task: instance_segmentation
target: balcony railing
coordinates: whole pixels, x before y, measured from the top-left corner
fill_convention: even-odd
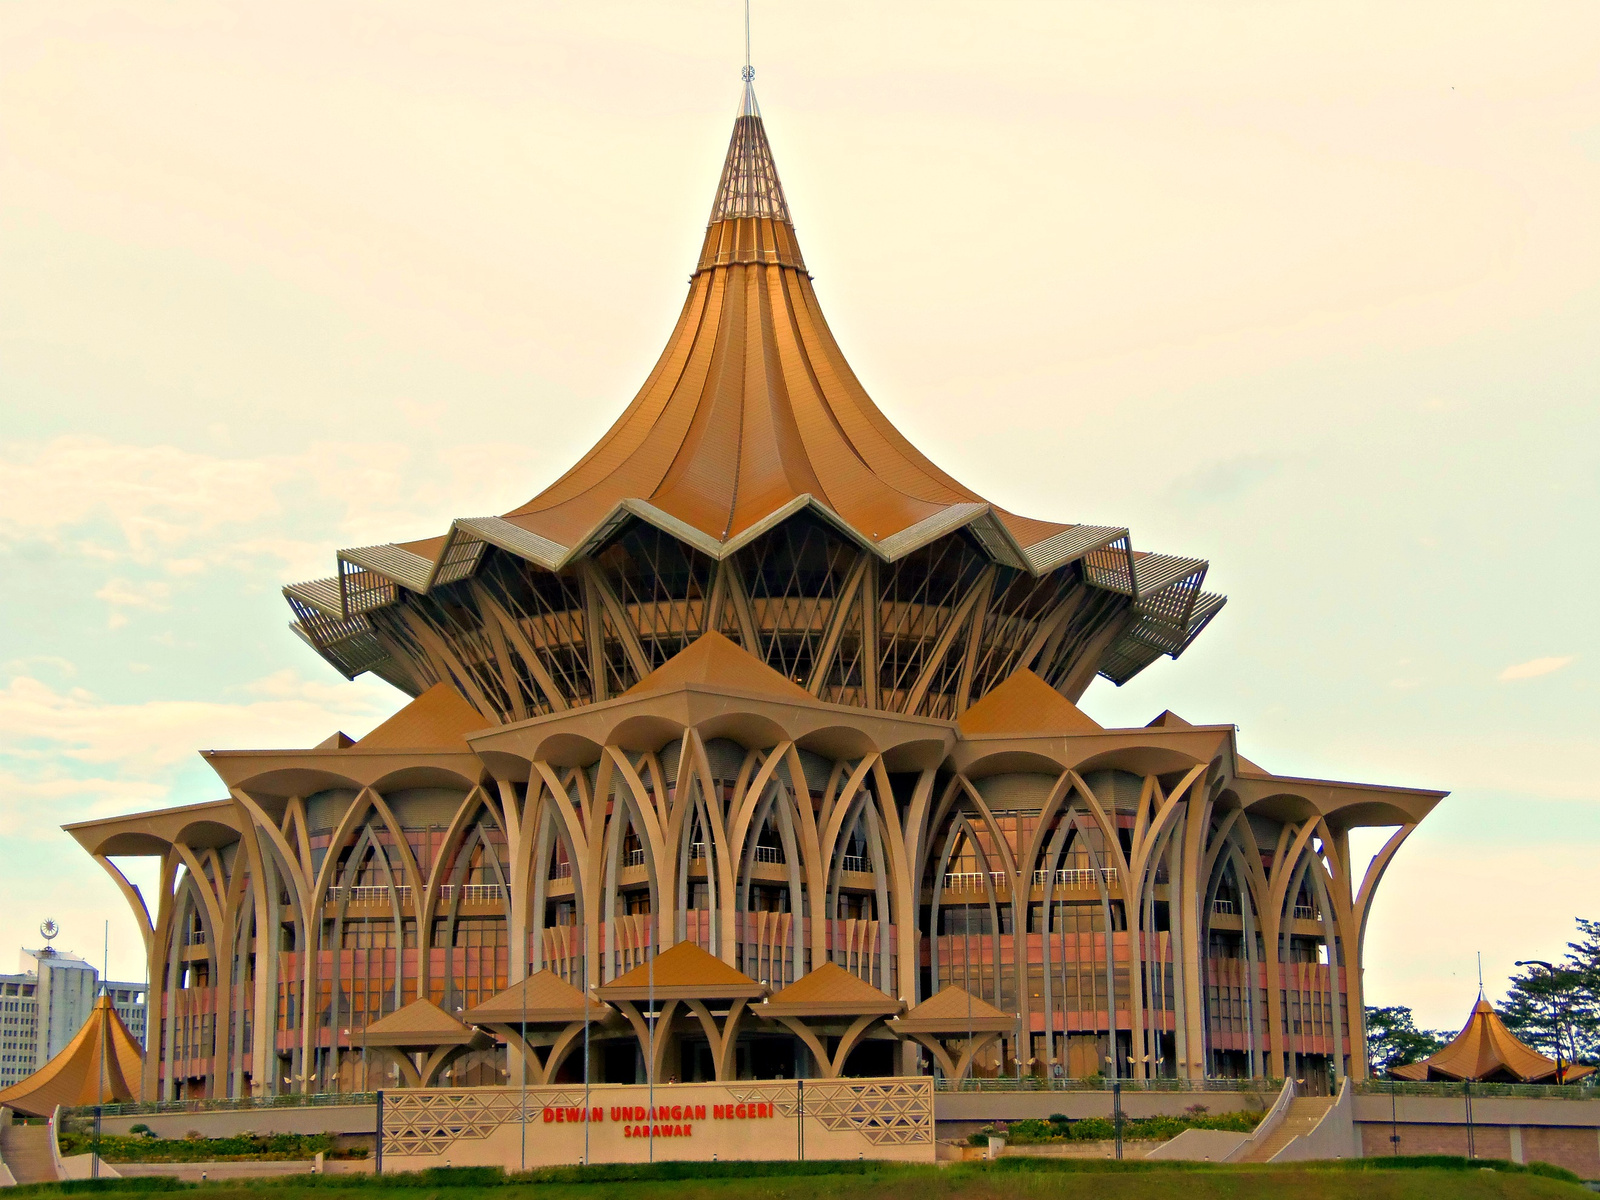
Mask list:
[[[457,894],[463,903],[491,903],[501,901],[504,895],[504,888],[498,884],[475,884],[447,885],[439,887],[439,897],[442,902],[448,902],[456,898]]]
[[[988,880],[997,890],[1006,887],[1009,880],[1004,872],[956,872],[945,874],[943,882],[944,890],[960,892],[967,891],[984,891]]]
[[[208,941],[208,936],[205,930],[195,930],[185,934],[184,941],[184,945],[206,945]]]
[[[346,898],[351,907],[390,907],[393,898],[402,904],[409,903],[412,889],[407,885],[390,886],[384,885],[356,885],[328,888],[325,903],[336,905]]]
[[[703,841],[690,843],[688,856],[690,860],[705,859],[709,858],[709,851],[708,844]]]
[[[841,859],[841,870],[862,873],[867,873],[872,870],[870,859],[864,856],[844,855]]]
[[[765,846],[757,845],[755,849],[755,861],[759,863],[778,864],[783,864],[785,860],[783,851],[781,847]]]
[[[622,857],[622,866],[626,868],[643,866],[645,862],[645,851],[641,848],[625,852]]]
[[[1219,915],[1237,915],[1237,908],[1235,902],[1229,899],[1215,899],[1213,903],[1213,912]]]
[[[1062,868],[1053,872],[1042,870],[1033,871],[1033,886],[1042,887],[1049,883],[1052,874],[1057,885],[1072,888],[1097,887],[1099,882],[1103,880],[1108,886],[1115,883],[1117,876],[1115,868],[1088,869],[1076,868]]]
[[[548,879],[555,880],[570,879],[573,873],[572,868],[572,862],[569,860],[556,863],[552,868]]]
[[[1313,920],[1317,919],[1317,913],[1314,907],[1310,906],[1295,905],[1293,909],[1293,915],[1294,919],[1303,920]]]
[[[1101,1092],[1111,1090],[1114,1082],[1120,1082],[1123,1091],[1177,1093],[1254,1091],[1282,1087],[1278,1081],[1221,1078],[1191,1080],[1171,1078],[1160,1078],[1140,1080],[1124,1078],[1119,1081],[1100,1077],[1076,1078],[1055,1078],[1024,1075],[1019,1079],[1014,1076],[1000,1076],[992,1078],[969,1077],[959,1081],[952,1081],[940,1076],[934,1076],[933,1085],[936,1091],[984,1092],[1049,1091],[1074,1092]]]

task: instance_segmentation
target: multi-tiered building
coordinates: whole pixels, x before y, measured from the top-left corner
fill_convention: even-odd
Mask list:
[[[153,1004],[145,1085],[150,1098],[522,1078],[572,1079],[585,1073],[576,1031],[587,1026],[592,1080],[864,1073],[1329,1077],[1365,1073],[1360,953],[1377,881],[1441,793],[1275,776],[1240,755],[1232,726],[1194,726],[1167,712],[1140,729],[1104,729],[1076,706],[1097,675],[1117,684],[1186,649],[1223,607],[1200,559],[1137,550],[1127,529],[1022,518],[979,497],[921,455],[872,404],[825,323],[748,83],[685,306],[657,367],[599,445],[545,491],[501,516],[456,519],[439,537],[340,551],[336,576],[286,588],[297,634],[346,677],[372,671],[415,699],[359,742],[338,734],[314,749],[210,752],[226,793],[213,803],[70,826],[131,901],[147,935]],[[129,854],[160,860],[160,892],[148,903],[110,861]],[[1391,831],[1369,866],[1352,857],[1349,833],[1370,826]]]

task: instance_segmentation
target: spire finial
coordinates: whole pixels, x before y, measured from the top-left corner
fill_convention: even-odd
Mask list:
[[[741,72],[741,77],[747,85],[754,79],[754,71],[751,60],[750,23],[750,0],[744,0],[744,11],[745,47],[746,51],[744,67]]]

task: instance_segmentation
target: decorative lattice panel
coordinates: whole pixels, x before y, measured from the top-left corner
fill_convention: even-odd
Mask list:
[[[933,1140],[933,1096],[931,1079],[924,1078],[864,1080],[806,1081],[804,1089],[805,1117],[816,1120],[831,1132],[857,1132],[874,1145],[913,1145]],[[738,1102],[764,1102],[774,1104],[778,1117],[796,1117],[800,1098],[796,1088],[750,1087],[730,1086],[729,1090]]]
[[[384,1094],[383,1137],[386,1152],[401,1156],[441,1156],[459,1141],[484,1139],[505,1124],[528,1120],[546,1105],[582,1106],[583,1089],[527,1092],[525,1110],[519,1093],[498,1091],[430,1090],[391,1091]]]

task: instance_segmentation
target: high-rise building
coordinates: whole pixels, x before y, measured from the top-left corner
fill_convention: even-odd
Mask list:
[[[22,951],[18,974],[0,974],[0,1089],[20,1081],[51,1060],[71,1042],[89,1018],[96,998],[103,992],[110,995],[114,1008],[136,1041],[143,1043],[146,1024],[146,984],[99,980],[99,972],[81,956],[47,947]]]
[[[144,929],[156,1002],[144,1083],[149,1099],[430,1083],[492,1083],[528,1070],[550,1081],[668,1079],[907,1073],[1307,1078],[1365,1075],[1361,950],[1377,883],[1442,792],[1277,775],[1242,754],[1233,724],[1195,725],[1165,711],[1140,728],[1102,728],[1077,703],[1097,676],[1117,685],[1187,649],[1224,607],[1202,559],[1136,549],[1128,529],[1025,518],[987,501],[920,454],[869,398],[824,320],[755,100],[747,84],[686,303],[655,369],[600,443],[551,486],[501,516],[460,518],[436,537],[339,551],[335,576],[287,587],[295,633],[347,677],[373,671],[414,699],[358,743],[339,732],[311,749],[207,752],[222,785],[218,801],[68,827],[124,891]],[[1061,463],[1105,453],[1156,479],[1168,469],[1148,430],[1117,444],[1062,447]],[[158,859],[161,891],[149,905],[112,861],[133,854]],[[1370,866],[1351,832],[1384,830]],[[897,197],[872,214],[892,238]],[[1027,238],[997,241],[997,253],[1027,253]]]

